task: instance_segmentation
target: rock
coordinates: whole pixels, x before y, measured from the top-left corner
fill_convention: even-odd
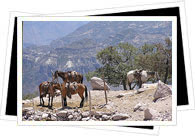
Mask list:
[[[48,114],[47,113],[43,113],[42,115],[42,119],[47,119],[48,118]]]
[[[147,108],[144,112],[144,120],[151,120],[155,118],[156,115],[157,117],[157,112],[155,110],[149,109]]]
[[[102,79],[97,77],[92,77],[91,80],[91,85],[93,90],[104,90],[104,83]],[[106,90],[110,90],[110,88],[106,82],[105,85]]]
[[[141,93],[147,90],[147,88],[139,88],[136,93],[137,94]]]
[[[126,95],[124,94],[120,94],[115,97],[119,98],[124,97]]]
[[[142,107],[142,104],[140,103],[139,102],[136,106],[135,104],[134,111],[135,112],[138,110],[142,111],[144,109],[140,107]]]
[[[115,121],[122,120],[124,120],[130,117],[129,115],[125,114],[116,114],[112,116],[111,119]]]
[[[41,117],[37,115],[35,115],[34,118],[35,121],[40,121],[41,119]]]
[[[86,117],[88,118],[82,118],[82,121],[86,121],[90,120],[90,117]]]
[[[102,121],[106,121],[110,119],[110,116],[106,115],[102,115]]]
[[[156,88],[158,83],[149,84],[143,83],[145,84],[142,84],[141,88],[147,88],[145,89],[150,88]]]
[[[97,119],[101,118],[102,117],[102,113],[100,112],[92,112],[92,115]]]
[[[31,101],[29,100],[22,100],[22,104],[24,105],[25,104],[31,103]]]
[[[63,118],[67,117],[68,113],[67,111],[61,111],[56,114],[58,117],[63,117]]]
[[[70,120],[74,119],[73,118],[73,115],[69,115],[68,118]]]
[[[157,87],[156,92],[155,91],[153,98],[154,96],[154,101],[155,101],[160,98],[162,98],[168,96],[172,94],[172,90],[171,89],[168,85],[164,83],[159,80]]]
[[[90,115],[90,113],[88,112],[83,112],[82,115],[83,118],[89,117]]]
[[[28,112],[34,110],[33,107],[27,107],[22,110],[24,112]]]

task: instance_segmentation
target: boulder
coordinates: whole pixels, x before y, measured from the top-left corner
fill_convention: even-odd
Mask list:
[[[42,119],[47,119],[48,118],[48,114],[47,113],[43,113],[42,115]]]
[[[124,97],[126,95],[124,94],[120,94],[115,97],[119,98]]]
[[[104,83],[102,79],[97,77],[92,77],[91,80],[91,85],[93,90],[104,90]],[[110,88],[106,82],[105,85],[106,90],[110,90]]]
[[[129,115],[125,114],[118,114],[120,113],[114,115],[110,118],[115,121],[121,120],[124,120],[130,117]]]
[[[145,83],[143,84],[142,84],[141,88],[156,88],[158,84],[158,83],[149,84]]]
[[[157,112],[155,110],[149,109],[147,108],[144,112],[144,120],[150,120],[154,119],[157,115]]]
[[[90,117],[86,117],[88,118],[82,118],[82,121],[86,121],[90,120]]]
[[[110,116],[106,115],[102,115],[102,121],[106,121],[110,119]]]
[[[63,118],[67,117],[68,113],[67,111],[61,111],[56,114],[58,117],[63,117]]]
[[[68,118],[70,120],[74,119],[73,118],[73,115],[69,115]]]
[[[171,87],[164,83],[159,80],[157,87],[156,92],[155,91],[153,98],[154,96],[154,101],[155,101],[160,98],[162,98],[168,96],[172,94],[172,90]]]
[[[147,88],[139,88],[136,93],[137,94],[141,93],[147,90]]]
[[[82,115],[83,118],[89,117],[90,115],[90,113],[88,112],[83,112]]]
[[[144,106],[140,103],[136,104],[134,108],[134,112],[138,111],[136,110],[143,111],[143,107],[141,106]]]

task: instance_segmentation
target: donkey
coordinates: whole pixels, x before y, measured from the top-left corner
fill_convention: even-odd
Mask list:
[[[157,81],[159,80],[159,76],[157,72],[142,70],[136,70],[138,69],[130,71],[127,73],[127,83],[129,86],[130,91],[131,89],[135,89],[134,88],[136,85],[136,83],[133,87],[133,88],[131,88],[131,83],[136,80],[138,85],[139,85],[139,88],[141,88],[142,84],[146,82],[150,79],[154,79],[153,82],[156,80]]]
[[[48,106],[49,107],[51,107],[52,109],[53,103],[53,98],[55,95],[56,89],[59,89],[60,91],[61,87],[59,83],[56,83],[45,81],[43,82],[39,85],[40,99],[40,105],[43,106],[44,106],[44,102],[43,97],[46,97],[47,93],[49,95]]]
[[[69,71],[65,72],[59,71],[55,71],[54,75],[53,73],[53,78],[54,80],[58,78],[58,76],[62,78],[62,79],[65,83],[68,82],[74,82],[81,83],[82,85],[83,81],[83,75],[75,71]]]
[[[86,88],[86,86],[80,83],[74,82],[70,83],[72,82],[66,82],[68,83],[63,82],[65,83],[62,83],[62,88],[61,93],[63,101],[62,102],[62,108],[66,107],[67,105],[66,97],[68,92],[70,92],[72,95],[77,94],[81,97],[80,108],[82,108],[84,104],[84,100],[85,102],[88,98],[87,86]],[[85,98],[84,95],[84,91],[85,93]]]

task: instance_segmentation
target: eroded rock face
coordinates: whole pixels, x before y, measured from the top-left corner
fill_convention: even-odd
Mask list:
[[[164,83],[159,80],[156,91],[154,95],[154,101],[155,101],[160,98],[162,98],[168,96],[172,94],[172,90],[171,87]]]
[[[93,90],[104,90],[104,85],[104,83],[102,79],[97,77],[92,77],[91,80],[91,85]],[[110,88],[106,82],[105,84],[106,89],[105,87],[105,89],[108,90],[110,90]]]

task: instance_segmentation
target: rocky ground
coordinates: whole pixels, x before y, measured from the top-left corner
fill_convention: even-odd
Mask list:
[[[92,120],[99,121],[104,121],[111,120],[115,121],[119,120],[134,121],[144,121],[142,120],[151,121],[168,121],[172,120],[172,96],[170,92],[171,87],[166,85],[164,91],[157,92],[159,84],[151,84],[149,85],[145,84],[139,90],[115,91],[110,90],[107,94],[108,98],[108,104],[105,104],[105,98],[104,91],[95,91],[97,90],[90,91],[91,93],[92,112],[89,112],[89,101],[85,102],[84,107],[82,108],[78,108],[81,100],[77,94],[72,96],[72,99],[67,98],[67,102],[68,106],[64,109],[62,109],[61,102],[61,97],[60,95],[54,98],[54,102],[53,109],[49,109],[48,107],[43,107],[39,106],[39,96],[31,100],[23,100],[23,120],[26,121],[69,121],[67,120],[74,121],[88,121]],[[48,98],[44,98],[46,106],[47,104]],[[165,90],[168,89],[168,91]]]

